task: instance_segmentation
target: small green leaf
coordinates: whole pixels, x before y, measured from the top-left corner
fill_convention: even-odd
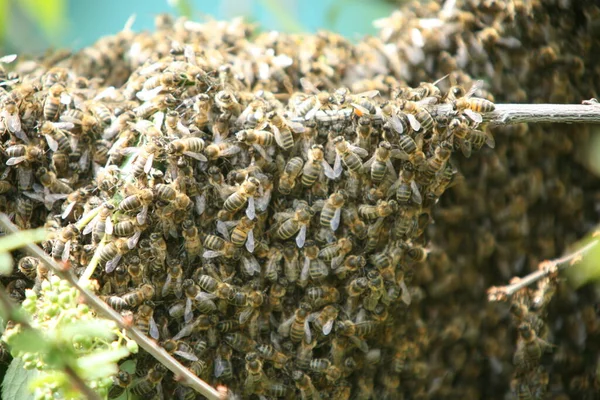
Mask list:
[[[113,331],[114,325],[108,321],[99,319],[93,319],[95,320],[79,321],[61,327],[61,332],[60,336],[61,340],[71,341],[74,335],[80,335],[94,337],[107,340],[111,339],[116,335]]]
[[[114,350],[106,350],[98,351],[92,354],[82,357],[77,360],[77,364],[83,378],[90,380],[110,376],[116,374],[118,370],[116,363],[121,359],[126,357],[130,354],[126,348],[121,347]]]
[[[50,349],[51,345],[38,331],[30,329],[23,329],[15,335],[10,335],[9,345],[13,351],[17,353],[22,351],[26,352],[37,353],[35,352],[46,353]]]
[[[0,252],[9,252],[19,248],[23,247],[28,244],[39,242],[46,240],[47,236],[46,230],[42,228],[27,230],[17,232],[4,237],[0,238]]]
[[[39,372],[36,370],[25,370],[23,361],[19,358],[14,358],[8,368],[2,383],[2,399],[23,400],[29,400],[34,398],[34,397],[29,388],[30,383],[39,376]]]
[[[136,369],[137,360],[127,360],[120,365],[120,369],[130,374],[134,374]]]
[[[12,273],[14,265],[13,259],[11,255],[10,254],[6,252],[2,252],[1,254],[0,252],[0,275],[8,276]]]

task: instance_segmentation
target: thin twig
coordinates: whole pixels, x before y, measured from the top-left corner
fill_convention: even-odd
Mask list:
[[[600,123],[600,104],[496,104],[494,111],[481,114],[484,122],[494,125],[505,125],[523,123]],[[354,111],[351,107],[337,110],[320,110],[314,115],[317,121],[326,123],[347,120]],[[439,104],[425,107],[433,117],[450,116],[454,113],[450,104]],[[382,116],[378,114],[373,116],[374,121],[382,122]],[[296,117],[292,121],[301,123],[305,122],[304,118]]]
[[[488,301],[500,301],[505,300],[520,290],[541,279],[556,274],[560,271],[568,266],[572,265],[576,262],[589,251],[598,244],[598,240],[594,240],[583,247],[572,253],[557,259],[542,261],[538,266],[538,270],[524,277],[517,280],[510,285],[498,287],[492,287],[488,289]]]
[[[68,270],[60,266],[40,248],[34,244],[29,244],[25,247],[28,253],[38,258],[51,268],[56,275],[67,281],[80,292],[86,303],[92,307],[99,315],[111,320],[115,321],[119,328],[126,330],[129,337],[133,339],[136,343],[175,374],[177,380],[182,383],[192,388],[210,400],[218,400],[224,398],[223,393],[221,393],[199,378],[181,364],[162,348],[136,328],[132,326],[130,321],[126,320],[92,292],[78,284],[76,280]],[[0,226],[7,232],[17,232],[18,229],[5,214],[0,214]]]
[[[8,319],[18,323],[23,329],[35,331],[37,330],[29,322],[24,316],[24,315],[18,312],[17,306],[7,294],[4,286],[0,284],[0,301]],[[101,397],[90,388],[85,382],[69,365],[65,365],[62,370],[67,376],[75,388],[88,399],[97,400],[101,400]]]

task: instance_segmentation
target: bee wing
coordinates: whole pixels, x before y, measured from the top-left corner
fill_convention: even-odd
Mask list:
[[[315,93],[315,94],[319,92],[315,85],[306,78],[304,78],[304,77],[300,79],[300,83],[303,88],[305,91]]]
[[[303,281],[307,281],[308,279],[311,261],[308,257],[305,257],[305,258],[302,270],[301,269],[300,279],[301,283]]]
[[[87,171],[89,165],[90,157],[90,152],[89,150],[85,150],[82,154],[78,162],[78,165],[81,171]]]
[[[420,204],[422,204],[422,197],[420,192],[418,186],[414,180],[412,180],[410,184],[411,185],[412,199],[415,203]]]
[[[303,224],[296,238],[296,243],[299,248],[301,248],[304,246],[306,237],[307,230],[307,226]]]
[[[16,61],[17,55],[15,54],[10,54],[8,55],[7,55],[0,57],[0,63],[6,63],[4,64],[12,63],[15,59]]]
[[[481,114],[478,113],[468,108],[463,111],[466,116],[474,122],[479,124],[480,123],[484,122],[483,121]]]
[[[71,213],[71,212],[76,204],[76,202],[72,202],[68,204],[65,209],[61,216],[62,219],[66,219]]]
[[[335,158],[333,170],[334,178],[341,176],[343,169],[342,164],[342,160],[340,155],[336,153],[336,158]]]
[[[82,232],[84,236],[92,232],[94,227],[96,224],[100,219],[100,215],[98,215],[92,219],[85,227]]]
[[[162,127],[165,117],[165,113],[161,111],[156,113],[153,116],[153,124],[156,129],[160,131]]]
[[[392,162],[391,163],[391,159],[388,159],[386,162],[386,172],[392,175],[393,180],[395,180],[395,182],[398,178],[398,176],[396,172]]]
[[[404,280],[403,279],[400,283],[400,286],[402,290],[401,298],[404,303],[408,306],[411,304],[412,298],[411,300],[411,295]]]
[[[322,160],[321,164],[323,168],[323,171],[326,177],[330,179],[335,179],[341,175],[341,170],[340,173],[336,175],[336,174],[333,168],[324,160]]]
[[[249,321],[250,319],[253,315],[255,310],[251,307],[246,307],[240,312],[239,319],[239,323],[242,325]]]
[[[306,343],[309,343],[309,345],[312,341],[312,334],[311,332],[308,317],[304,322],[304,331]]]
[[[403,133],[404,131],[404,125],[401,120],[399,116],[397,114],[393,114],[389,120],[391,126],[395,131],[399,133]]]
[[[142,225],[145,223],[147,216],[148,210],[148,206],[146,205],[147,206],[143,206],[141,211],[136,215],[136,219],[139,224]]]
[[[297,122],[293,122],[288,120],[285,120],[286,125],[294,132],[297,133],[303,133],[307,131],[306,127],[305,126]]]
[[[193,333],[194,325],[192,324],[188,324],[183,327],[173,338],[173,340],[180,340],[180,339],[188,336]],[[188,321],[185,322],[189,322],[189,319]]]
[[[407,160],[409,159],[409,155],[404,151],[401,149],[393,149],[391,152],[391,157],[394,158],[400,159]]]
[[[105,272],[107,273],[111,273],[118,265],[122,256],[119,254],[107,262],[105,266]]]
[[[364,171],[368,171],[371,167],[376,158],[374,154],[370,159],[363,163],[363,167]]]
[[[161,292],[162,296],[165,297],[169,294],[170,288],[172,281],[172,276],[170,273],[168,273]]]
[[[137,92],[136,95],[137,98],[142,101],[149,101],[153,99],[163,90],[163,87],[164,86],[160,85],[150,90],[144,90],[146,89]]]
[[[485,83],[481,80],[478,80],[474,82],[468,92],[465,93],[464,97],[467,98],[468,98],[474,95],[476,91],[482,88],[484,84]]]
[[[295,319],[295,315],[293,313],[292,316],[285,321],[280,324],[278,328],[278,333],[283,336],[289,336],[289,334],[290,328]]]
[[[183,153],[184,155],[192,158],[198,161],[206,162],[209,160],[204,155],[200,153],[196,153],[188,151],[184,151]]]
[[[18,132],[14,132],[15,136],[22,141],[27,144],[28,144],[31,142],[29,138],[26,134],[25,132],[21,131],[16,131]]]
[[[249,219],[253,220],[256,218],[256,214],[254,197],[252,196],[251,195],[248,199],[248,202],[246,210],[246,215]]]
[[[66,198],[68,197],[68,194],[51,194],[47,191],[44,197],[44,202],[47,209],[50,210],[55,202]]]
[[[110,216],[106,218],[105,223],[105,233],[109,235],[112,235],[114,226],[113,223],[111,216]]]
[[[369,350],[368,344],[363,340],[355,336],[349,336],[349,338],[357,348],[361,351],[365,353],[367,353]]]
[[[264,160],[270,163],[272,162],[272,158],[269,155],[264,147],[258,144],[252,144],[253,148],[259,153]]]
[[[152,167],[154,158],[154,154],[150,154],[147,159],[144,166],[144,171],[147,175],[149,173]]]
[[[12,157],[10,158],[6,161],[6,165],[9,166],[16,165],[26,160],[27,159],[26,156],[22,156],[18,157]]]
[[[221,155],[224,157],[230,156],[238,153],[241,149],[240,147],[236,145],[233,145],[229,147],[221,152]]]
[[[331,221],[330,222],[330,226],[333,231],[336,231],[338,228],[340,223],[341,215],[341,211],[342,211],[341,207],[335,210],[334,215]]]
[[[481,134],[485,135],[486,139],[485,143],[491,148],[495,148],[495,140],[493,136],[490,132],[486,131],[478,131],[482,133]]]
[[[151,337],[156,340],[158,340],[160,336],[158,327],[153,317],[150,318],[149,331],[150,337]]]
[[[348,144],[349,149],[360,157],[363,158],[368,156],[369,154],[369,152],[361,147],[350,144]]]
[[[67,241],[64,246],[64,249],[61,258],[62,261],[65,262],[69,260],[71,245],[71,241]]]
[[[358,94],[356,96],[363,97],[373,98],[379,95],[381,93],[377,90],[371,90],[369,91],[362,92]]]
[[[316,103],[314,107],[305,115],[305,120],[310,120],[316,115],[317,111],[319,111],[321,105],[317,100]]]
[[[255,246],[254,236],[253,229],[251,229],[248,233],[247,238],[245,244],[245,246],[248,251],[248,252],[253,253]]]
[[[251,255],[246,257],[242,257],[242,266],[245,272],[250,276],[254,276],[255,272],[256,273],[260,274],[260,265],[254,256]]]
[[[18,114],[11,114],[7,121],[9,130],[14,133],[17,132],[21,131],[21,122],[20,118]]]
[[[188,352],[176,350],[173,354],[177,355],[187,360],[192,361],[198,361],[198,357],[197,356],[193,354]]]
[[[202,195],[196,196],[195,197],[195,209],[198,214],[198,215],[202,215],[204,212],[206,208],[206,197],[204,193]]]
[[[355,108],[355,114],[357,114],[359,116],[368,115],[370,114],[369,110],[364,107],[360,105],[355,103],[351,103],[351,106]]]
[[[335,319],[329,319],[326,324],[323,325],[322,331],[324,335],[329,335],[331,332],[334,325]]]
[[[222,253],[218,251],[208,250],[203,253],[203,257],[207,259],[210,259],[219,257],[223,254]]]
[[[412,129],[415,131],[419,131],[421,127],[421,126],[420,122],[416,119],[414,115],[409,113],[410,114],[406,114],[407,117]]]
[[[217,226],[217,232],[219,232],[225,239],[229,241],[230,239],[229,229],[227,225],[227,224],[220,220],[218,220],[217,223],[216,228]]]

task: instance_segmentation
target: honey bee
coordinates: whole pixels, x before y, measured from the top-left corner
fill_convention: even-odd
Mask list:
[[[231,242],[237,247],[241,247],[245,245],[246,249],[251,253],[253,253],[255,244],[253,228],[256,224],[256,220],[252,220],[245,216],[244,216],[238,221],[217,221],[217,229],[225,238],[229,238]],[[232,227],[231,234],[229,232]]]
[[[148,370],[147,374],[142,378],[130,386],[130,392],[138,396],[143,396],[148,395],[159,388],[159,391],[163,390],[159,386],[162,381],[166,372],[166,367],[159,363],[155,365],[155,366]]]
[[[331,333],[338,315],[339,311],[337,307],[331,305],[327,305],[317,314],[310,318],[310,319],[317,330],[321,332],[326,336]]]
[[[407,205],[411,201],[417,204],[422,204],[423,200],[418,186],[414,179],[414,172],[409,170],[403,170],[401,174],[399,179],[390,187],[389,191],[393,193],[395,190],[396,198],[397,202],[402,205]]]
[[[208,275],[200,275],[197,281],[199,286],[204,290],[209,293],[215,294],[218,298],[223,299],[228,299],[232,298],[235,293],[235,289],[229,283],[221,282],[214,278]]]
[[[106,273],[111,273],[118,265],[123,255],[127,253],[130,250],[127,243],[127,240],[121,238],[109,242],[103,245],[100,250],[100,254],[99,259],[101,263],[105,263],[105,269]]]
[[[162,347],[170,354],[177,356],[181,359],[189,361],[197,361],[198,357],[194,354],[194,350],[190,345],[183,341],[170,339],[162,343]]]
[[[227,258],[239,258],[240,253],[238,248],[231,242],[214,235],[207,235],[204,242],[204,247],[208,249],[203,254],[203,258],[209,259],[223,256]]]
[[[327,285],[320,285],[322,286],[309,287],[306,292],[306,297],[314,308],[320,308],[324,306],[329,304],[333,304],[338,302],[340,298],[340,294],[338,290],[334,287]]]
[[[214,365],[214,376],[219,379],[223,381],[231,380],[233,377],[233,367],[231,362],[232,350],[230,347],[222,344],[218,347]]]
[[[293,283],[299,279],[300,273],[299,254],[297,246],[290,243],[288,243],[283,246],[282,252],[284,263],[283,271],[285,277],[288,282]]]
[[[43,150],[39,147],[32,145],[14,145],[6,148],[6,153],[9,158],[6,162],[6,166],[12,166],[17,165],[23,163],[25,164],[38,162],[42,161],[43,155]]]
[[[544,340],[538,337],[529,323],[525,322],[520,324],[518,328],[519,334],[519,339],[513,360],[518,372],[523,373],[530,371],[537,367],[544,352],[550,350],[553,346]]]
[[[147,217],[149,206],[154,200],[154,192],[150,189],[139,189],[133,194],[124,198],[119,204],[117,210],[126,213],[130,212],[134,212],[141,209],[139,213],[138,213],[136,217],[137,221],[142,226],[145,222]]]
[[[368,156],[368,151],[362,148],[353,145],[347,142],[341,135],[332,140],[335,147],[336,156],[333,169],[334,178],[341,176],[342,170],[342,162],[348,169],[350,171],[357,174],[364,167],[361,158]]]
[[[207,157],[201,153],[205,148],[205,143],[203,139],[198,137],[185,137],[187,138],[177,139],[172,141],[168,143],[166,149],[166,153],[171,157],[179,157],[184,156],[190,157],[196,160],[206,162],[208,161]]]
[[[41,263],[39,259],[31,256],[25,256],[20,259],[18,263],[18,267],[19,271],[29,279],[33,281],[36,277],[38,269]]]
[[[280,113],[275,111],[270,111],[266,116],[268,124],[273,132],[276,143],[280,147],[285,151],[290,151],[294,146],[294,138],[292,131],[295,133],[305,133],[307,129],[301,124],[289,121],[285,116]]]
[[[387,201],[383,200],[379,200],[376,205],[360,205],[358,208],[358,213],[360,216],[368,221],[373,221],[380,218],[385,218],[393,213],[397,211],[398,203],[394,200]]]
[[[486,99],[472,97],[475,92],[483,85],[483,81],[476,81],[464,95],[451,100],[453,110],[462,112],[475,123],[480,123],[483,121],[481,113],[486,113],[494,111],[495,107],[494,103]]]
[[[396,173],[391,161],[392,149],[391,144],[386,141],[381,141],[379,147],[375,151],[375,153],[372,158],[365,162],[363,166],[365,170],[370,170],[371,180],[375,183],[380,183],[386,174],[390,174],[395,177]]]
[[[304,249],[304,264],[300,276],[299,285],[302,287],[306,286],[309,277],[314,281],[321,281],[329,275],[329,270],[322,260],[319,257],[319,249],[314,241],[308,240]]]
[[[223,340],[234,349],[239,352],[246,353],[252,351],[256,346],[256,341],[255,341],[241,333],[231,333],[223,336]]]
[[[256,217],[255,201],[254,197],[257,193],[260,186],[260,181],[253,177],[249,177],[236,188],[234,192],[227,197],[223,205],[224,210],[230,213],[235,213],[247,204],[246,214],[249,219],[254,220]]]
[[[257,353],[263,358],[272,362],[274,367],[278,369],[284,368],[288,361],[290,357],[279,351],[273,346],[269,344],[257,344],[256,349]]]
[[[197,228],[192,220],[185,220],[182,224],[182,234],[184,241],[184,248],[186,253],[189,260],[192,261],[202,253],[203,247],[201,239]]]
[[[172,258],[167,261],[168,266],[167,275],[166,279],[162,288],[161,296],[165,297],[171,293],[175,294],[176,298],[181,298],[183,293],[182,289],[183,275],[183,271],[181,265],[181,261],[176,258]]]
[[[267,378],[263,370],[262,360],[261,362],[256,352],[252,352],[245,355],[245,362],[246,360],[245,368],[247,373],[247,377],[244,383],[244,389],[246,394],[257,393],[263,393],[265,389],[265,385],[267,384]]]
[[[308,187],[312,187],[319,178],[322,172],[323,174],[330,179],[336,179],[340,174],[336,175],[331,167],[324,158],[324,150],[322,145],[312,145],[308,154],[308,159],[302,170],[302,177],[301,181],[304,186]]]
[[[305,244],[308,225],[312,217],[312,213],[308,207],[302,203],[297,206],[295,213],[279,213],[275,216],[275,220],[287,218],[283,222],[275,226],[275,236],[282,240],[286,240],[297,234],[296,239],[296,243],[299,248],[302,248]]]
[[[334,232],[338,229],[340,222],[341,217],[342,209],[347,198],[347,194],[343,191],[339,191],[332,194],[326,201],[321,212],[320,218],[320,222],[321,226],[326,227],[330,227]]]
[[[293,157],[287,162],[283,171],[280,177],[278,190],[281,193],[286,195],[291,193],[292,189],[295,187],[297,178],[299,177],[303,170],[304,162],[301,157]]]
[[[362,351],[366,353],[368,352],[368,347],[367,343],[360,338],[372,334],[375,330],[378,324],[373,321],[366,321],[354,323],[354,322],[346,320],[347,321],[338,321],[336,324],[336,332],[338,332],[342,335],[347,337]]]
[[[121,396],[125,391],[132,383],[131,375],[127,371],[120,370],[113,378],[113,384],[108,393],[108,399],[115,399]]]
[[[297,388],[300,392],[302,399],[313,400],[320,400],[321,398],[315,387],[312,382],[311,378],[306,374],[299,370],[292,371],[292,378]]]
[[[252,146],[266,161],[271,162],[272,160],[270,155],[269,155],[264,147],[271,146],[275,143],[275,139],[273,134],[267,131],[262,130],[250,129],[246,129],[236,133],[236,137],[238,141],[244,143],[249,146]]]
[[[230,141],[222,141],[215,140],[213,143],[206,147],[205,152],[206,157],[210,160],[216,160],[220,158],[232,156],[240,152],[241,148],[232,142]]]
[[[70,100],[66,94],[66,88],[61,84],[58,83],[53,85],[49,88],[48,93],[44,102],[43,111],[43,115],[45,119],[51,121],[55,121],[58,117],[61,109],[64,104],[67,100],[70,104]]]
[[[427,131],[431,130],[434,126],[435,121],[429,112],[424,108],[420,102],[404,100],[399,103],[399,109],[404,112],[411,126],[412,130],[416,132],[422,130]]]
[[[138,309],[135,318],[134,323],[136,328],[140,330],[143,334],[148,335],[157,341],[159,338],[159,332],[158,327],[155,321],[153,316],[154,310],[151,306],[146,304],[142,304]]]
[[[169,136],[181,138],[186,136],[190,136],[190,130],[187,126],[183,124],[177,111],[171,110],[167,112],[165,118],[165,126],[167,133]]]
[[[75,225],[71,224],[60,230],[58,236],[54,240],[52,246],[52,257],[56,260],[61,260],[65,263],[69,259],[71,247],[71,242],[77,239],[80,233],[78,229]]]
[[[298,343],[304,340],[307,344],[312,342],[312,335],[309,324],[309,317],[312,307],[307,303],[301,303],[299,307],[290,318],[282,322],[278,328],[279,334],[285,337],[289,336],[291,341],[294,343]]]

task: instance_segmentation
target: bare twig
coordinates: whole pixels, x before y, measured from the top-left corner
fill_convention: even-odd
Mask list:
[[[4,286],[0,284],[0,302],[6,314],[7,319],[11,320],[20,325],[24,329],[35,331],[37,329],[32,326],[24,315],[18,311],[17,306],[10,298],[7,294]],[[88,399],[95,400],[101,400],[101,397],[91,389],[79,375],[75,372],[71,366],[65,365],[62,370],[70,380],[72,385],[82,394]]]
[[[488,301],[500,301],[505,300],[520,290],[541,279],[556,274],[561,270],[577,262],[586,253],[598,244],[598,240],[594,240],[578,250],[572,253],[557,259],[544,261],[539,264],[538,270],[524,277],[517,280],[510,285],[498,287],[492,287],[488,289]]]
[[[487,122],[491,125],[505,125],[523,123],[600,123],[600,104],[496,104],[496,108],[493,112],[482,113],[483,122]],[[321,122],[333,122],[348,119],[353,112],[353,108],[346,108],[332,111],[321,110],[315,114],[315,118]],[[449,116],[454,113],[450,104],[441,104],[426,107],[433,117]],[[373,121],[382,121],[382,115],[373,115]],[[294,118],[293,121],[302,123],[306,121],[302,118]]]
[[[26,247],[27,252],[38,258],[51,268],[56,275],[67,281],[80,292],[86,303],[92,307],[98,314],[108,319],[115,321],[119,328],[126,330],[129,337],[133,339],[136,343],[150,354],[174,373],[178,381],[192,388],[210,400],[218,400],[224,398],[224,395],[199,378],[181,364],[162,348],[136,328],[131,326],[131,322],[125,319],[92,292],[80,285],[69,271],[59,265],[40,248],[34,244],[28,244]],[[5,232],[17,232],[18,228],[13,224],[5,214],[0,214],[0,225]]]

